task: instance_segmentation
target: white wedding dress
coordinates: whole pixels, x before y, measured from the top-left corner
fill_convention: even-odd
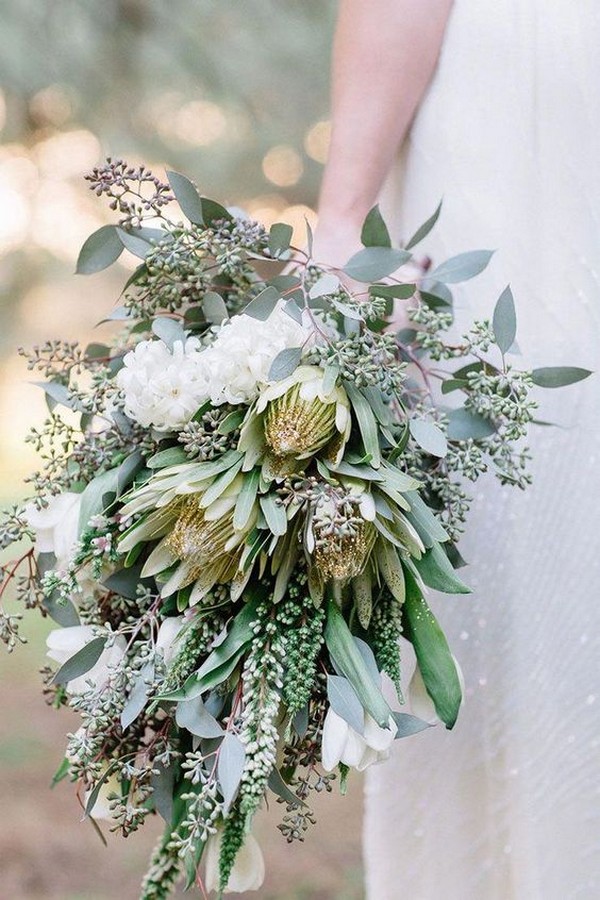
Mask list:
[[[431,598],[466,677],[466,701],[454,732],[438,728],[396,743],[392,759],[368,772],[365,826],[367,897],[376,900],[598,900],[600,893],[600,8],[599,0],[455,0],[437,72],[414,123],[403,154],[400,176],[400,227],[406,238],[444,196],[442,219],[424,249],[438,260],[470,248],[496,248],[489,271],[460,289],[458,321],[465,325],[473,315],[489,316],[500,291],[510,279],[518,306],[518,342],[526,365],[580,365],[597,371],[590,380],[556,391],[538,391],[541,418],[561,425],[532,431],[534,485],[525,493],[501,487],[492,476],[480,484],[461,551],[471,565],[464,575],[476,591],[469,596]],[[383,202],[392,213],[394,191],[389,185]],[[410,675],[410,656],[404,644],[406,675]]]

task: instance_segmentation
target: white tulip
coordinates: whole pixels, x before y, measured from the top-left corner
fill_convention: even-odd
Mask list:
[[[368,713],[364,713],[364,733],[360,734],[354,729],[330,707],[325,718],[322,741],[322,764],[325,771],[332,771],[341,763],[361,771],[374,764],[389,758],[390,749],[397,732],[396,721],[390,715],[389,728],[382,728]]]
[[[64,492],[56,496],[49,498],[47,507],[43,509],[38,509],[32,504],[28,504],[25,511],[25,517],[28,524],[35,533],[35,548],[38,553],[53,553],[56,557],[56,570],[61,571],[66,570],[77,548],[80,505],[81,505],[81,494],[70,492]]]
[[[171,617],[165,619],[161,624],[158,633],[156,644],[156,649],[162,653],[166,668],[170,665],[178,650],[178,640],[183,627],[187,620],[182,616]]]
[[[252,890],[257,890],[262,886],[265,875],[265,865],[263,855],[258,843],[252,834],[245,836],[244,842],[237,855],[225,889],[225,893],[240,893]],[[219,890],[219,861],[222,838],[222,828],[215,833],[209,836],[204,853],[205,867],[205,887],[207,892]]]
[[[408,689],[408,698],[410,707],[413,714],[424,721],[432,725],[439,724],[441,721],[437,713],[433,702],[427,690],[418,665],[416,665]],[[464,701],[464,679],[462,671],[458,662],[454,656],[452,656],[456,669],[461,688],[462,697],[461,702],[461,707]]]
[[[97,689],[102,688],[108,681],[112,670],[123,658],[126,647],[126,639],[119,634],[111,646],[103,651],[95,665],[86,673],[68,682],[66,686],[67,692],[73,694],[81,693],[89,688],[89,681]],[[62,665],[72,657],[95,637],[93,626],[80,625],[56,629],[49,633],[46,641],[47,649],[47,655],[53,660]]]

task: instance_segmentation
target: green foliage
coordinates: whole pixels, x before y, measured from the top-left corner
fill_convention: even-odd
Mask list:
[[[455,664],[452,658],[445,636],[423,597],[421,592],[411,573],[406,571],[407,595],[403,610],[404,635],[413,645],[422,677],[437,713],[448,729],[452,728],[456,722],[462,699],[462,692]]]

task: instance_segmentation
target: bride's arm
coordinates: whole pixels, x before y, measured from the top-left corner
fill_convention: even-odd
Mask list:
[[[332,135],[330,151],[322,182],[315,250],[316,259],[340,266],[360,247],[360,228],[366,214],[374,204],[433,72],[439,53],[452,0],[340,0],[333,54],[332,81]]]

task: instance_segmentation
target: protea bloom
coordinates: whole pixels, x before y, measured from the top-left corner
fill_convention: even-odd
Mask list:
[[[142,542],[159,540],[142,569],[142,577],[158,576],[170,570],[160,593],[166,597],[189,585],[194,584],[189,601],[190,605],[198,603],[215,584],[233,582],[239,574],[241,557],[245,539],[257,519],[257,504],[251,504],[242,517],[235,511],[246,476],[236,472],[232,465],[230,483],[217,493],[214,488],[215,478],[197,480],[203,471],[211,471],[210,464],[177,466],[164,470],[133,495],[121,512],[125,519],[136,513],[147,513],[125,533],[119,544],[121,552],[128,552]]]
[[[278,458],[292,457],[297,460],[306,459],[325,448],[325,454],[338,463],[341,458],[351,430],[350,406],[346,393],[341,386],[327,386],[324,369],[314,366],[299,366],[292,375],[266,388],[260,395],[242,430],[239,448],[250,454],[252,464],[266,452]]]
[[[322,581],[326,582],[331,579],[342,580],[358,576],[363,570],[376,540],[377,532],[373,523],[376,513],[371,494],[367,492],[366,486],[346,480],[347,484],[338,488],[332,487],[317,500],[307,516],[306,544]]]

